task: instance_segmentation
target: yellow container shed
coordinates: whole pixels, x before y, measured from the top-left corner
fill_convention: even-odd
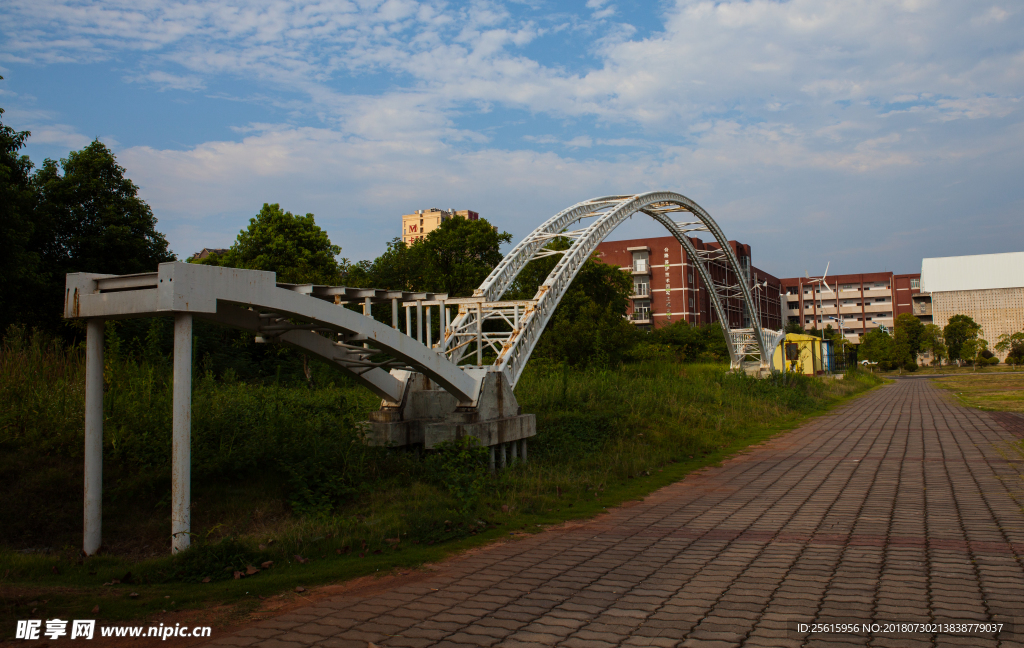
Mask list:
[[[816,375],[824,370],[825,362],[823,357],[822,342],[821,338],[809,335],[789,333],[783,342],[776,347],[773,356],[773,367],[778,371],[796,372],[808,375]]]

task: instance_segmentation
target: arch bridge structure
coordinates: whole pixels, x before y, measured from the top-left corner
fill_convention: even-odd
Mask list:
[[[728,343],[732,369],[770,370],[771,353],[784,334],[762,330],[749,281],[720,228],[703,208],[679,193],[658,191],[632,195],[606,196],[580,202],[552,216],[513,248],[470,297],[453,298],[444,294],[347,287],[277,283],[275,273],[173,262],[161,264],[156,272],[133,275],[68,274],[66,284],[65,317],[86,319],[85,494],[84,552],[91,555],[99,549],[102,468],[103,322],[108,319],[160,316],[174,317],[172,524],[172,551],[180,551],[189,545],[192,321],[196,318],[253,332],[259,342],[285,344],[334,364],[381,397],[382,405],[366,425],[366,442],[380,445],[433,447],[446,440],[472,435],[490,449],[492,467],[505,464],[510,458],[526,461],[526,440],[535,434],[535,416],[523,413],[512,393],[543,331],[574,278],[599,245],[625,218],[644,213],[667,228],[695,262]],[[529,261],[555,255],[560,257],[532,300],[503,300]],[[723,303],[739,297],[749,311],[750,329],[730,329]],[[712,263],[728,265],[739,280],[735,285],[716,284],[709,269]],[[711,253],[695,250],[687,235],[708,232],[721,246]],[[374,304],[391,303],[391,325],[372,318]],[[567,250],[553,250],[549,244],[559,237],[570,240]],[[438,317],[438,339],[433,340],[433,316]]]

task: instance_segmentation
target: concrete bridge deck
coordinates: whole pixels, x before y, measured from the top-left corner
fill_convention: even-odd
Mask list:
[[[597,648],[615,646],[934,646],[1024,646],[1024,532],[1022,459],[1009,445],[1024,433],[1024,418],[969,410],[955,405],[927,381],[902,381],[879,389],[716,468],[703,470],[634,504],[575,527],[547,532],[445,562],[435,575],[368,593],[331,598],[218,639],[214,644],[282,648],[317,645],[333,648],[456,646],[556,646]],[[1007,624],[1001,634],[937,634],[933,632],[809,635],[794,626],[820,619],[866,622],[994,621]]]

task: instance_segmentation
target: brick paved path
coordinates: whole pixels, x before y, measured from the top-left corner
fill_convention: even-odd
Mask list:
[[[334,598],[261,623],[214,643],[279,648],[315,645],[336,648],[379,646],[809,646],[854,644],[884,646],[1024,646],[1024,634],[957,637],[931,634],[806,636],[791,625],[819,618],[919,622],[953,618],[1024,623],[1024,519],[1019,502],[1024,494],[1020,464],[1009,461],[1008,443],[1017,437],[997,417],[951,404],[928,381],[914,380],[886,386],[718,468],[706,469],[643,500],[570,530],[550,531],[445,563],[436,576],[369,595]]]

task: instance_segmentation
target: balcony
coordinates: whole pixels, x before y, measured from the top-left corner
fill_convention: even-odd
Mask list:
[[[632,275],[649,275],[651,271],[649,263],[645,260],[635,260],[632,267]]]
[[[633,311],[629,316],[630,321],[636,324],[650,324],[650,309],[639,309]]]
[[[882,302],[878,303],[866,304],[864,307],[864,311],[868,313],[872,313],[891,312],[893,309],[893,304],[890,302]]]
[[[890,288],[866,288],[863,294],[865,298],[866,297],[889,297],[893,294]]]
[[[649,298],[651,294],[650,287],[650,283],[642,283],[638,284],[634,284],[634,291],[630,298],[633,299],[645,298]]]

